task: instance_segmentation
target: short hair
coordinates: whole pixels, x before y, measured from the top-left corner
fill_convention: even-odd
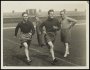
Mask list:
[[[23,12],[22,15],[23,16],[25,14],[29,15],[28,14],[27,12]]]
[[[54,12],[53,8],[52,10],[51,8],[48,12],[49,15],[51,13],[49,12]]]

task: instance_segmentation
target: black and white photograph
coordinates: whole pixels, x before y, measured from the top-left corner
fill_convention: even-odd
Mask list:
[[[89,5],[88,1],[1,1],[1,68],[4,69],[89,69]]]

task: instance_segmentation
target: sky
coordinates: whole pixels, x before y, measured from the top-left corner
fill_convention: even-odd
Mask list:
[[[4,12],[12,12],[12,10],[15,10],[17,12],[22,12],[26,10],[27,9],[34,9],[38,10],[41,9],[43,11],[48,11],[49,9],[53,9],[57,11],[59,11],[65,9],[68,11],[73,11],[76,7],[78,10],[79,11],[85,11],[86,7],[86,2],[84,1],[2,1],[1,4],[1,10]]]

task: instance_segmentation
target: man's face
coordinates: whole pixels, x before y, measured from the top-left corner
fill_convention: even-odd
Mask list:
[[[60,12],[60,16],[63,18],[65,18],[65,13],[64,12]]]
[[[28,18],[28,14],[24,14],[23,17],[23,18],[26,22]]]
[[[38,22],[39,19],[40,18],[36,16],[35,18]]]
[[[50,18],[54,18],[54,12],[49,12],[49,14],[48,14]]]

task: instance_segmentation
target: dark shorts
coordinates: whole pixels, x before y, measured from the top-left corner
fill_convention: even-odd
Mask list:
[[[70,43],[71,39],[71,33],[69,29],[61,29],[61,41],[65,43]]]
[[[26,34],[22,33],[20,35],[20,39],[21,43],[31,41],[32,37],[29,33],[24,33]]]
[[[56,34],[55,32],[47,32],[47,34],[45,36],[45,42],[47,43],[51,41],[54,43],[55,42]]]

